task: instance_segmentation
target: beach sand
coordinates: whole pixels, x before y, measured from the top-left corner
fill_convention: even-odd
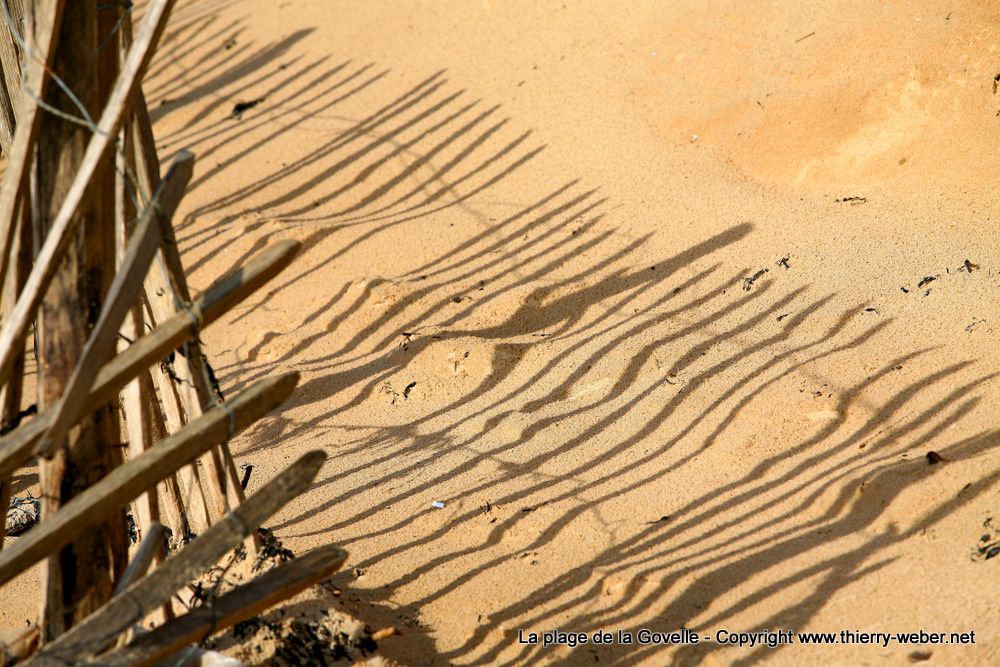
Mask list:
[[[237,463],[252,463],[251,492],[306,450],[320,448],[330,456],[312,489],[276,516],[270,526],[293,551],[339,542],[351,555],[336,582],[347,610],[373,627],[395,626],[402,634],[380,642],[381,654],[405,664],[747,664],[910,664],[1000,663],[1000,562],[978,551],[1000,537],[999,383],[1000,251],[996,245],[1000,14],[989,3],[667,2],[618,7],[598,2],[338,2],[314,0],[204,0],[179,3],[145,86],[162,161],[185,147],[198,156],[195,177],[174,223],[192,285],[200,290],[278,238],[298,238],[305,249],[285,273],[201,336],[227,396],[266,375],[296,369],[303,381],[284,409],[253,426],[233,443]],[[975,633],[975,645],[838,644],[735,647],[717,643],[717,633],[763,630]],[[544,646],[522,641],[552,631],[615,634],[612,643]],[[643,644],[634,636],[640,629],[696,632],[698,645]],[[23,623],[23,609],[4,602],[4,623]]]

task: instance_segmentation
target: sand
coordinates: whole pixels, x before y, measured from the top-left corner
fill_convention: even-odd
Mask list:
[[[998,664],[999,561],[977,550],[1000,538],[998,379],[1000,252],[997,248],[998,12],[987,3],[650,3],[618,8],[599,2],[322,2],[318,0],[206,0],[180,3],[145,87],[163,160],[186,147],[199,159],[194,180],[175,224],[192,285],[202,289],[275,239],[298,238],[305,249],[286,274],[202,335],[225,393],[235,394],[254,379],[290,369],[302,373],[300,386],[282,413],[267,417],[233,443],[238,463],[252,463],[251,491],[309,448],[331,456],[314,486],[270,525],[295,552],[335,541],[351,552],[335,582],[349,611],[375,628],[395,625],[403,634],[380,642],[383,655],[405,664],[749,664]],[[763,630],[975,633],[975,644],[719,645],[717,633]],[[542,632],[613,633],[612,643],[541,646]],[[698,645],[640,644],[640,629],[696,632]],[[258,101],[236,119],[233,106]]]

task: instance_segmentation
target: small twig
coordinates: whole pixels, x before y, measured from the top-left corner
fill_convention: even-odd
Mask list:
[[[754,274],[750,277],[743,279],[743,291],[750,291],[754,283],[766,273],[769,271],[765,268],[759,270]]]

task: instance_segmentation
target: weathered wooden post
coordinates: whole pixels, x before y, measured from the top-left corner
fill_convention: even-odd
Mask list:
[[[114,175],[112,159],[104,159],[77,211],[71,242],[44,298],[38,322],[39,369],[38,406],[42,409],[57,403],[74,369],[98,316],[115,269]],[[109,600],[116,577],[123,571],[127,558],[127,539],[124,513],[119,511],[47,560],[44,577],[44,638],[54,638]],[[113,40],[104,50],[99,48],[102,35],[110,34],[120,11],[117,4],[86,0],[66,3],[58,31],[58,45],[52,70],[78,98],[81,110],[59,86],[50,85],[44,99],[48,105],[73,117],[99,118],[118,71],[118,54]],[[74,496],[96,483],[120,462],[121,452],[118,418],[113,405],[106,404],[82,419],[50,458],[40,460],[43,521]],[[36,158],[35,219],[37,237],[44,238],[58,212],[75,177],[92,133],[91,128],[49,112],[40,118]]]

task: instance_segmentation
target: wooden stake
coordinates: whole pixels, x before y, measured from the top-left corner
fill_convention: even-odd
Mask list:
[[[55,55],[55,48],[64,8],[64,0],[40,0],[33,5],[37,17],[32,21],[36,29],[33,35],[26,34],[26,39],[34,41],[33,47],[38,57],[27,60],[25,88],[33,94],[21,95],[21,103],[16,116],[17,124],[0,191],[0,284],[2,284],[9,267],[10,249],[13,243],[16,214],[23,190],[27,188],[29,171],[32,163],[32,151],[37,136],[41,115],[38,100],[44,96],[48,83],[47,73],[51,68]],[[11,336],[12,341],[18,336]]]
[[[161,524],[159,495],[155,487],[137,497],[133,504],[133,513],[140,545],[127,568],[115,586],[115,594],[123,590],[133,579],[144,575],[152,563],[143,561],[148,551],[150,560],[159,563],[166,557],[166,528]],[[154,445],[153,412],[159,409],[146,374],[141,374],[120,392],[122,430],[126,435],[128,447],[126,459],[134,459]],[[134,164],[130,164],[129,155],[130,132],[127,126],[122,130],[120,140],[126,148],[116,154],[115,183],[115,249],[116,271],[122,272],[130,236],[129,224],[137,212],[130,194],[131,187],[126,176],[134,171]],[[119,332],[118,351],[124,350],[128,343],[144,334],[141,297],[129,310]],[[150,617],[157,625],[174,618],[171,605],[165,605]],[[162,485],[166,502],[170,502],[167,479]],[[171,524],[179,531],[180,520]],[[182,516],[184,508],[178,506]]]
[[[0,137],[4,153],[8,155],[12,140],[15,127],[15,112],[18,108],[21,95],[21,77],[22,73],[18,55],[18,50],[10,27],[4,19],[0,28],[0,64],[2,64],[3,78],[0,94],[0,106],[3,110],[0,114],[0,124],[4,136]],[[10,6],[12,19],[18,20],[13,6]],[[13,29],[19,29],[16,24]]]
[[[302,494],[312,482],[326,458],[323,452],[314,450],[303,456],[200,536],[146,577],[138,581],[89,617],[44,648],[30,664],[36,667],[80,662],[111,643],[123,631],[142,621],[150,612],[167,601],[179,590],[236,547],[265,521],[288,502]]]
[[[143,373],[123,392],[122,405],[130,431],[129,446],[134,456],[149,448],[157,438],[162,439],[166,434],[163,417],[150,374]],[[166,478],[162,488],[165,504],[175,536],[182,541],[190,532],[190,527],[176,476]],[[123,160],[129,168],[129,174],[135,174],[138,166],[135,156],[136,143],[133,134],[135,124],[134,120],[127,124],[123,133],[124,143]],[[119,42],[119,57],[122,63],[127,59],[128,48],[132,45],[132,20],[122,20],[118,34]],[[139,303],[132,313],[132,333],[127,339],[134,341],[145,333],[144,305]],[[141,177],[139,183],[131,183],[135,194],[149,202],[159,187],[158,168],[157,164],[157,187],[145,189]],[[157,494],[152,491],[144,495],[148,500],[140,500],[138,512],[141,524],[145,506],[151,508],[157,499]],[[136,88],[133,109],[144,104],[141,86]],[[170,605],[165,605],[166,611],[170,612]],[[161,228],[170,226],[169,222]]]
[[[87,341],[114,276],[113,186],[113,156],[86,150],[95,141],[88,127],[66,121],[60,114],[84,117],[97,114],[107,99],[117,71],[117,60],[105,60],[96,45],[108,12],[99,12],[92,3],[67,3],[59,30],[59,45],[51,70],[73,93],[73,98],[60,90],[49,89],[43,103],[57,113],[45,113],[40,122],[35,153],[36,197],[38,239],[46,239],[41,251],[58,239],[60,248],[49,267],[46,283],[37,283],[40,309],[19,313],[32,291],[32,279],[47,261],[38,257],[4,330],[22,341],[27,332],[27,320],[38,315],[38,404],[42,409],[57,404],[72,381],[77,363],[88,356]],[[47,558],[43,568],[43,640],[51,639],[111,597],[113,583],[127,565],[127,540],[124,511],[102,515],[89,532],[77,536]],[[70,437],[59,440],[59,453],[38,465],[43,525],[64,504],[116,468],[121,459],[117,415],[109,405],[83,417]],[[95,181],[95,187],[82,188],[71,210],[66,205],[90,158],[88,182]],[[8,328],[22,320],[26,326]],[[11,373],[5,370],[2,379],[9,380]],[[66,225],[60,231],[60,214]],[[0,355],[7,352],[0,342]]]
[[[167,430],[174,433],[187,422],[201,415],[203,407],[211,402],[211,395],[202,389],[199,374],[195,372],[189,359],[191,350],[197,347],[197,342],[185,344],[182,356],[174,355],[169,378],[161,368],[153,368],[153,379],[159,391]],[[225,481],[218,481],[222,469],[219,455],[214,450],[202,456],[199,462],[206,475],[204,482],[196,464],[179,472],[179,479],[192,529],[199,532],[211,524],[213,517],[220,517],[230,505],[225,495]],[[189,302],[190,298],[186,291],[178,291],[177,284],[186,285],[181,268],[180,283],[172,275],[167,263],[168,250],[178,252],[171,224],[163,227],[163,243],[145,280],[146,302],[150,309],[153,327],[173,316],[180,306]],[[159,161],[156,153],[155,142],[143,94],[141,88],[137,91],[132,113],[133,143],[133,158],[137,166],[136,171],[140,194],[147,196],[159,187],[160,180]],[[126,46],[131,43],[131,33],[127,26],[122,40]],[[180,266],[178,254],[176,266]]]
[[[178,480],[181,502],[191,530],[197,533],[211,525],[211,517],[208,510],[208,501],[197,471],[193,464],[180,470],[178,474]],[[167,433],[176,433],[183,429],[185,422],[180,400],[177,394],[177,386],[165,373],[161,362],[153,366],[150,371],[153,381],[159,392],[160,403],[164,410],[163,414]]]
[[[18,293],[23,285],[31,266],[31,227],[29,203],[26,197],[23,202],[16,243],[10,250],[15,256],[12,262],[13,271],[9,272],[0,295],[0,311],[5,319],[12,310]],[[0,389],[0,424],[14,424],[19,418],[23,396],[23,386],[25,359],[25,343],[23,339],[18,343],[12,375],[10,381]],[[10,503],[10,475],[1,475],[0,480],[0,514],[5,514]],[[0,549],[2,549],[5,537],[5,525],[0,525]]]
[[[143,373],[121,390],[120,399],[123,428],[127,438],[129,459],[134,459],[153,446],[156,436],[165,437],[165,432],[156,428],[159,411],[148,373]],[[115,594],[131,584],[132,578],[144,575],[151,563],[143,563],[147,548],[151,549],[150,556],[158,564],[166,557],[166,528],[161,524],[159,492],[153,487],[134,500],[134,515],[140,546],[122,577],[116,584]],[[133,173],[135,166],[129,159],[131,138],[130,128],[126,126],[120,134],[125,149],[116,153],[115,194],[116,270],[122,271],[130,235],[129,224],[137,214],[133,199],[134,189],[128,181],[128,174]],[[170,476],[160,485],[173,531],[182,537],[188,533],[186,516],[178,494],[170,493],[176,486],[176,477]],[[118,350],[123,352],[129,341],[134,341],[144,334],[141,298],[130,309],[120,331]],[[160,624],[174,617],[172,606],[166,603],[159,611],[151,615],[151,621]],[[130,25],[131,21],[125,20],[122,25]],[[141,572],[135,571],[141,565]],[[121,55],[124,61],[124,50]]]
[[[9,155],[12,145],[15,128],[15,123],[14,106],[11,100],[6,81],[0,78],[0,147],[5,155]],[[4,42],[4,35],[0,31],[0,43]]]
[[[157,408],[153,403],[153,396],[146,386],[145,377],[141,374],[122,389],[120,396],[122,427],[128,445],[127,458],[134,458],[153,446],[152,411]],[[115,179],[115,248],[116,271],[121,272],[124,263],[127,246],[130,239],[129,223],[137,213],[131,197],[127,174],[135,169],[129,158],[130,128],[127,124],[121,132],[120,141],[126,148],[116,154]],[[146,532],[152,525],[160,520],[157,491],[153,489],[141,495],[135,502],[135,518],[140,539],[145,539]],[[127,348],[128,343],[137,339],[143,334],[141,298],[130,309],[120,329],[116,349],[120,352]]]
[[[162,485],[163,506],[166,512],[174,538],[182,544],[191,533],[190,527],[182,499],[182,494],[175,474],[167,476]],[[149,413],[151,417],[151,432],[153,442],[159,442],[166,438],[168,434],[162,420],[162,415],[157,406],[151,406]],[[149,396],[155,400],[150,375],[147,371],[139,375],[143,383],[149,386]]]
[[[114,594],[118,595],[128,588],[132,583],[145,575],[157,554],[163,554],[166,531],[162,524],[152,523],[147,528],[147,533],[140,543],[139,547],[122,576],[116,585]]]
[[[298,380],[298,373],[289,373],[257,382],[227,405],[215,407],[138,458],[114,469],[105,477],[71,499],[57,512],[20,538],[16,544],[0,553],[0,586],[27,568],[74,540],[92,526],[106,520],[108,516],[215,444],[231,437],[286,400]]]
[[[177,305],[190,302],[190,294],[172,225],[163,227],[163,247],[156,257],[146,285],[147,300],[153,312],[154,320],[161,321],[175,313]],[[208,367],[196,337],[184,345],[182,357],[175,357],[176,392],[185,420],[196,418],[204,408],[217,400],[208,381]],[[229,507],[242,502],[244,496],[228,444],[224,442],[219,448],[207,453],[200,462],[208,484],[201,486],[206,493],[206,513],[211,506],[213,517],[221,516]],[[159,180],[159,162],[145,98],[139,90],[133,107],[134,147],[140,191],[153,192]]]
[[[201,364],[201,350],[194,339],[184,346],[182,354],[174,354],[172,369],[175,378],[158,378],[154,371],[154,377],[164,401],[166,422],[169,430],[174,431],[187,422],[198,417],[204,407],[215,401],[210,389],[205,382]],[[160,258],[166,253],[170,242],[164,237],[164,243],[146,278],[146,298],[152,312],[153,323],[158,324],[177,313],[177,304],[187,303],[176,290],[166,265]],[[200,460],[207,484],[202,485],[201,477],[194,473],[188,484],[201,488],[205,496],[206,525],[226,512],[231,504],[226,495],[226,477],[222,453],[208,452]],[[188,473],[182,472],[182,482]],[[195,513],[201,515],[200,507]],[[175,401],[176,406],[167,404]]]

